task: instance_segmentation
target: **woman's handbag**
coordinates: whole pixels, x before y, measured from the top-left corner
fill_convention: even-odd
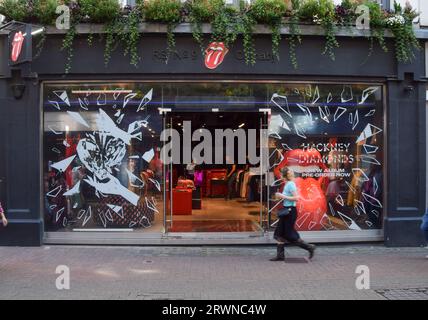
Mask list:
[[[290,214],[292,209],[288,207],[283,207],[285,208],[280,209],[278,213],[278,217],[284,217]]]

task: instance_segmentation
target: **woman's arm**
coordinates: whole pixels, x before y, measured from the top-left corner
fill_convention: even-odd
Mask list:
[[[287,196],[279,192],[275,194],[277,195],[276,196],[281,199],[286,200],[292,201],[296,201],[299,199],[299,195],[298,197],[297,192],[293,192],[293,196]]]

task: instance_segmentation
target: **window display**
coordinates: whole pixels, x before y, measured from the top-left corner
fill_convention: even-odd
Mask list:
[[[280,169],[286,166],[296,173],[296,182],[300,197],[297,203],[298,217],[296,224],[299,231],[380,229],[382,225],[383,197],[383,126],[382,86],[348,85],[324,85],[298,84],[279,87],[271,94],[272,113],[269,131],[271,142],[274,146],[271,150],[270,158],[273,174],[276,179],[272,184],[271,195],[281,188]],[[279,206],[280,202],[271,202],[271,207]]]
[[[129,82],[117,83],[87,83],[45,84],[43,89],[44,143],[43,157],[44,205],[45,231],[77,231],[122,229],[146,232],[226,232],[267,230],[275,226],[276,214],[282,204],[272,196],[283,187],[279,169],[286,166],[295,172],[299,195],[297,229],[304,231],[382,229],[383,201],[383,123],[382,86],[353,84],[209,82]],[[186,121],[191,121],[194,131],[213,132],[217,129],[236,131],[266,129],[269,137],[269,170],[264,175],[259,164],[240,163],[237,156],[231,164],[193,163],[193,159],[168,167],[162,160],[162,150],[165,145],[161,138],[163,130],[173,128],[184,135]],[[171,206],[169,202],[179,204],[184,195],[178,183],[180,177],[192,180],[193,192],[188,195],[183,212]],[[262,139],[255,139],[253,150],[261,150]],[[260,110],[271,110],[267,119]],[[170,110],[166,119],[161,110]],[[193,151],[196,143],[194,139],[190,146]],[[213,159],[218,148],[213,146]]]
[[[130,88],[125,85],[116,84],[109,86],[89,85],[45,86],[44,115],[44,145],[45,223],[47,231],[58,230],[75,230],[97,228],[109,229],[113,228],[152,229],[160,232],[163,225],[163,216],[161,212],[162,194],[161,184],[163,171],[160,155],[159,135],[161,130],[162,121],[157,110],[151,110],[145,107],[152,99],[153,88],[143,86],[139,88]]]

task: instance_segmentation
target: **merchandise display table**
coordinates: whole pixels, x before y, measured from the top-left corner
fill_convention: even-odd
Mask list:
[[[184,189],[174,188],[173,191],[173,215],[191,215],[192,213],[192,189]]]

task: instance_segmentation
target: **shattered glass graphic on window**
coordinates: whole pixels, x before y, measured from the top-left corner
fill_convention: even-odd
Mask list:
[[[160,217],[158,203],[162,203],[161,196],[162,167],[159,155],[160,147],[149,122],[152,116],[156,118],[159,110],[149,107],[155,92],[152,88],[147,88],[146,92],[129,90],[125,88],[104,89],[96,88],[63,88],[59,86],[46,92],[44,108],[45,136],[45,176],[45,220],[47,231],[58,230],[73,230],[97,228],[107,229],[116,228],[146,229],[152,227]]]
[[[270,164],[274,179],[271,183],[271,194],[281,192],[286,182],[281,173],[282,167],[287,167],[295,172],[299,198],[296,205],[298,213],[296,224],[298,230],[305,231],[382,229],[381,217],[383,208],[383,133],[382,90],[380,86],[348,85],[315,85],[290,85],[278,86],[271,94],[271,113],[269,129],[271,151]],[[272,228],[276,225],[277,218],[275,212],[282,207],[282,201],[271,200],[269,213]]]

